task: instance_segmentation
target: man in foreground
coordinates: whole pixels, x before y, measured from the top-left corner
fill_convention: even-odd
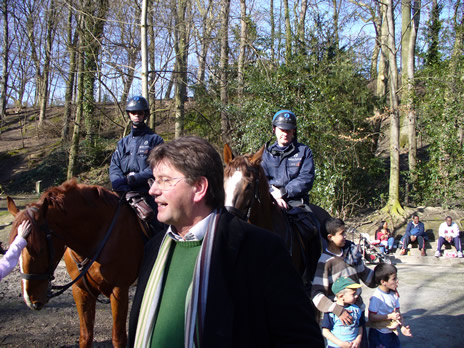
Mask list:
[[[271,233],[251,225],[231,215],[224,210],[223,168],[220,156],[207,141],[196,137],[184,137],[158,146],[150,153],[149,160],[155,180],[149,191],[158,205],[158,220],[170,226],[165,236],[157,236],[147,244],[138,282],[137,290],[132,306],[129,327],[129,347],[266,347],[275,346],[324,347],[323,339],[312,308],[304,292],[301,279],[294,268],[282,241]]]

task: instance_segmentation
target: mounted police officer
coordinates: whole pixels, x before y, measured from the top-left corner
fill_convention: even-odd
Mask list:
[[[297,226],[303,241],[306,269],[303,278],[306,294],[310,295],[311,283],[316,269],[318,256],[321,256],[321,241],[319,224],[309,205],[309,197],[308,193],[312,188],[315,176],[315,168],[311,149],[307,146],[297,142],[297,122],[295,114],[289,110],[280,110],[273,116],[272,125],[277,140],[272,144],[267,143],[262,158],[262,166],[269,182],[270,191],[276,202],[282,209],[291,223]],[[312,262],[308,260],[317,260]]]
[[[117,192],[121,195],[124,194],[126,198],[141,218],[149,223],[154,230],[160,229],[161,225],[157,222],[156,218],[157,206],[153,199],[148,193],[149,187],[147,181],[153,178],[151,169],[147,161],[150,150],[163,142],[163,138],[155,133],[144,123],[149,113],[149,106],[147,100],[141,96],[134,96],[127,101],[126,110],[132,124],[131,133],[118,141],[116,151],[113,153],[109,170],[110,179],[113,190]]]
[[[315,168],[311,149],[307,146],[297,142],[297,122],[295,114],[289,110],[281,110],[275,114],[272,121],[273,131],[276,136],[276,141],[271,145],[268,143],[262,157],[262,166],[268,179],[271,193],[279,206],[284,209],[291,207],[299,207],[309,210],[309,198],[308,193],[312,188],[315,176]]]

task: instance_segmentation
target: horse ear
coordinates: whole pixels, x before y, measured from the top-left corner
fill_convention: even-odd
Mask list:
[[[223,155],[224,153],[224,161],[226,165],[234,159],[234,156],[230,147],[227,143],[224,146]]]
[[[254,153],[250,159],[251,163],[255,165],[260,165],[262,160],[262,156],[265,148],[264,144],[255,154]]]
[[[19,211],[19,210],[16,205],[13,199],[9,196],[7,196],[7,204],[8,210],[15,218]]]

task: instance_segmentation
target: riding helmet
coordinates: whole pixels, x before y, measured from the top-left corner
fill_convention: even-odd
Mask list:
[[[129,99],[126,106],[126,110],[127,112],[132,111],[149,111],[149,105],[146,99],[142,96],[134,96]]]
[[[279,110],[274,116],[272,122],[273,127],[277,127],[284,130],[296,129],[297,128],[296,117],[294,113],[292,111],[288,110]]]

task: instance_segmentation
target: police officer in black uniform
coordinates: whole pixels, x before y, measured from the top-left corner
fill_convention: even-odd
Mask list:
[[[125,194],[129,202],[146,202],[153,210],[155,219],[149,218],[147,222],[151,225],[152,229],[157,229],[161,228],[156,219],[157,207],[152,197],[148,194],[149,186],[147,180],[153,178],[151,169],[147,161],[150,150],[163,142],[163,138],[155,133],[144,123],[149,113],[149,106],[147,100],[141,96],[134,96],[127,101],[126,110],[132,124],[131,133],[118,141],[116,151],[113,153],[109,170],[110,179],[113,190],[121,194]],[[143,209],[142,204],[139,208]]]

